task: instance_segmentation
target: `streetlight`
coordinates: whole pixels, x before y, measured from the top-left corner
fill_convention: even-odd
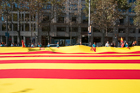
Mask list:
[[[88,25],[88,42],[89,46],[91,43],[90,38],[91,34],[91,30],[90,21],[90,7],[91,3],[90,5],[91,1],[89,0],[89,12]]]

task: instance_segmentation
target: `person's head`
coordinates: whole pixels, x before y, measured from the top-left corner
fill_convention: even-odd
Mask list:
[[[50,44],[49,42],[48,45]]]
[[[107,40],[107,45],[109,43]]]
[[[128,45],[127,41],[126,44]]]
[[[138,41],[135,41],[135,45],[137,42]]]
[[[81,41],[80,44],[81,45],[82,45]]]
[[[59,44],[59,42],[56,43]]]
[[[94,44],[96,44],[95,41]]]

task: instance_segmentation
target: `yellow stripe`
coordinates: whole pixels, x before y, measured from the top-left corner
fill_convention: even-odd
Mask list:
[[[46,59],[51,60],[140,60],[140,57],[14,57],[12,58],[0,58],[2,60],[36,60],[39,59],[37,60],[44,59],[48,60]]]
[[[70,55],[71,56],[76,56],[74,55],[79,56],[100,56],[107,55],[105,56],[110,55],[139,55],[140,57],[140,54],[7,54],[5,55],[0,55],[1,56],[30,56],[35,55],[35,56],[39,55],[37,56],[42,55],[49,55],[62,56],[66,55],[66,56]]]
[[[140,93],[140,80],[77,80],[59,79],[0,79],[0,93],[35,93]]]
[[[0,69],[136,69],[134,70],[139,69],[140,71],[140,64],[66,64],[58,63],[60,64],[56,63],[25,63],[19,64],[19,63],[17,64],[2,64],[0,65]]]

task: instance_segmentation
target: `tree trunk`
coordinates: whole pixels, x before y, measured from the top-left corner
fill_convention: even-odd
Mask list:
[[[105,44],[105,32],[103,28],[102,31],[102,38],[103,36],[102,42],[102,46],[106,45]]]
[[[7,16],[6,21],[6,32],[7,30],[6,34],[7,32],[6,37],[6,46],[8,46],[8,13],[7,15],[6,18]]]
[[[17,32],[18,32],[19,44],[21,44],[21,40],[20,31],[20,10],[19,13],[18,26],[19,28]]]

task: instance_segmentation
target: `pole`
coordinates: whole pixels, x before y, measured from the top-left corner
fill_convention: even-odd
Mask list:
[[[71,42],[71,33],[72,29],[71,28],[72,24],[70,20],[70,18],[69,19],[69,31],[70,41],[70,45],[72,45]],[[71,10],[71,0],[69,6],[70,8],[69,15],[70,17]]]
[[[88,25],[88,42],[89,46],[91,42],[90,39],[91,34],[90,27],[90,7],[91,3],[90,5],[91,1],[89,0],[89,12]]]
[[[6,46],[8,46],[8,15],[7,13],[6,20],[6,32],[7,30],[6,35]]]

